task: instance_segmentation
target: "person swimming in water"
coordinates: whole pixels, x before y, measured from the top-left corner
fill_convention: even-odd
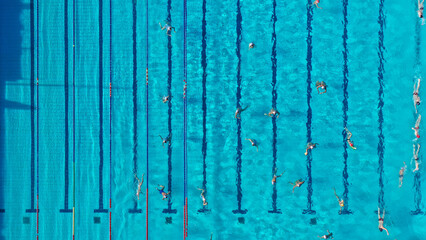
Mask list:
[[[205,191],[204,189],[198,188],[197,189],[201,191],[202,191],[200,195],[201,198],[203,202],[203,206],[209,205],[208,204],[208,202],[206,200],[204,195]]]
[[[329,234],[325,235],[321,236],[322,237],[318,236],[320,239],[334,239],[333,234],[327,230],[327,233]]]
[[[425,20],[423,16],[424,2],[424,0],[421,3],[420,0],[418,0],[418,8],[417,12],[420,19],[421,17],[422,21],[422,25],[426,24],[425,23]]]
[[[312,4],[308,5],[310,7],[314,5],[318,8],[321,9],[322,9],[322,8],[318,6],[318,2],[319,4],[320,0],[314,0],[314,2]]]
[[[253,49],[255,46],[255,44],[254,43],[250,43],[249,46],[249,50]]]
[[[351,136],[352,138],[352,134],[345,126],[345,130],[347,134],[347,142],[352,149],[356,149],[356,147],[354,145],[353,141],[350,140]]]
[[[404,174],[405,174],[407,166],[406,166],[405,162],[403,162],[404,166],[400,168],[399,173],[399,187],[401,187],[403,183]]]
[[[272,180],[272,184],[273,186],[276,182],[277,178],[281,177],[285,171],[282,172],[281,175],[277,176],[276,174],[277,172],[277,168],[275,168],[274,175]]]
[[[166,34],[171,37],[171,33],[172,29],[176,34],[175,28],[171,26],[169,22],[165,21],[165,25],[163,27],[160,22],[159,24],[161,29],[162,30],[167,29]]]
[[[415,172],[419,170],[419,159],[418,155],[420,147],[420,144],[416,144],[418,145],[417,152],[416,149],[415,144],[413,144],[413,158],[415,161],[415,169],[412,171]]]
[[[255,139],[251,139],[245,138],[245,140],[247,140],[251,142],[252,146],[255,146],[257,150],[258,153],[258,145]]]
[[[308,142],[307,145],[305,153],[305,155],[308,155],[308,151],[313,149],[317,146],[315,145],[320,145],[318,143],[314,143]]]
[[[414,131],[414,135],[417,137],[415,138],[420,138],[419,131],[419,127],[421,119],[421,116],[420,113],[416,121],[415,126],[416,127],[412,128]],[[414,139],[413,141],[414,141],[418,139]]]
[[[166,103],[170,100],[169,96],[163,96],[162,101],[164,102],[162,103]]]
[[[385,230],[387,233],[388,236],[389,234],[389,233],[387,229],[383,226],[385,214],[385,210],[383,210],[383,217],[380,217],[380,208],[378,208],[378,220],[379,224],[378,227],[380,231],[381,231]]]
[[[249,106],[247,106],[244,108],[243,109],[238,107],[235,113],[235,118],[240,119],[241,119],[240,116],[242,112],[246,110]]]
[[[164,200],[168,198],[167,196],[170,194],[170,191],[166,193],[165,191],[164,193],[164,188],[166,188],[162,185],[159,185],[160,189],[156,188],[162,196],[162,200]]]
[[[143,184],[144,180],[144,174],[143,174],[141,179],[143,180],[139,180],[136,175],[135,173],[135,178],[137,179],[138,183],[136,195],[139,201],[139,196],[141,192],[141,185]]]
[[[162,140],[162,147],[163,145],[163,148],[165,143],[169,143],[169,145],[171,145],[171,141],[172,135],[171,133],[168,137],[164,138],[160,135],[159,135]]]
[[[277,119],[279,117],[280,113],[280,112],[273,108],[268,112],[270,113],[266,113],[263,115],[267,116],[266,115],[270,117],[274,117],[274,115]]]
[[[342,208],[344,207],[344,200],[340,198],[339,197],[336,192],[335,188],[333,188],[334,192],[335,195],[338,201],[340,208],[339,214],[343,213],[342,212]]]
[[[318,94],[322,94],[327,92],[327,86],[325,82],[323,81],[319,82],[321,81],[317,81],[316,84],[316,88],[318,92]],[[323,91],[324,90],[325,91],[321,92],[319,90],[320,87]]]
[[[416,83],[414,83],[413,96],[413,101],[416,113],[416,115],[418,111],[417,110],[417,106],[419,106],[421,102],[420,99],[419,94],[420,78],[419,78],[417,83],[417,87],[416,88]]]
[[[303,179],[301,179],[297,180],[295,183],[289,182],[289,183],[293,185],[293,189],[292,191],[294,194],[294,189],[297,187],[299,187],[305,182],[301,180]]]

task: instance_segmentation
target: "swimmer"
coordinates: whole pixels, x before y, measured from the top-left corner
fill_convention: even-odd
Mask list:
[[[321,239],[334,239],[333,234],[328,231],[330,230],[327,230],[327,231],[328,234],[326,235],[321,236],[323,237],[317,236]]]
[[[299,181],[298,179],[295,183],[289,182],[289,183],[293,185],[293,194],[294,192],[295,187],[300,187],[304,182],[304,180],[303,182],[301,178]]]
[[[417,12],[420,19],[421,17],[422,21],[422,25],[426,24],[425,23],[425,19],[423,17],[424,1],[424,0],[420,3],[420,0],[418,0],[418,10]]]
[[[399,169],[399,187],[401,187],[403,183],[403,180],[405,172],[407,167],[405,163],[406,162],[402,162],[404,163],[404,167],[401,167],[400,171]]]
[[[414,170],[412,171],[415,172],[419,170],[419,160],[418,155],[420,147],[419,143],[418,145],[417,143],[418,146],[417,151],[416,153],[415,144],[413,144],[413,158],[415,161],[415,166],[416,166]]]
[[[254,43],[250,43],[249,46],[249,50],[254,48],[255,46],[255,44]]]
[[[164,200],[168,198],[167,196],[170,194],[170,191],[166,193],[165,194],[164,189],[165,187],[163,185],[159,185],[160,189],[156,188],[162,196],[162,200]]]
[[[354,143],[349,139],[352,137],[352,133],[345,127],[345,130],[347,134],[347,142],[352,149],[356,149],[356,146],[355,148]]]
[[[136,195],[139,201],[139,196],[141,192],[141,185],[143,184],[144,180],[144,173],[142,176],[142,181],[140,181],[137,177],[135,173],[135,178],[137,179],[138,183],[138,185]]]
[[[267,113],[263,114],[266,116],[266,115],[270,117],[272,117],[276,116],[276,118],[278,118],[280,114],[281,113],[276,110],[277,109],[272,108],[268,114]]]
[[[378,220],[379,224],[378,227],[380,231],[381,231],[385,230],[387,233],[388,236],[389,234],[389,233],[387,229],[383,226],[385,213],[385,209],[383,212],[383,216],[381,219],[380,214],[380,208],[378,208]]]
[[[327,86],[325,82],[323,81],[319,82],[319,81],[316,82],[316,86],[318,93],[318,94],[322,94],[327,92]],[[319,88],[323,89],[325,91],[321,92],[319,91]]]
[[[285,171],[282,172],[281,175],[278,176],[276,175],[277,169],[276,167],[275,170],[274,175],[272,180],[272,184],[273,186],[276,182],[276,179],[282,176]]]
[[[339,203],[340,207],[340,209],[339,214],[343,213],[342,212],[342,208],[344,207],[344,200],[339,198],[339,197],[336,192],[335,188],[333,188],[334,192],[335,195]]]
[[[417,86],[416,88],[416,83],[414,83],[413,96],[413,101],[416,113],[417,115],[417,106],[419,106],[421,102],[420,99],[419,94],[420,78],[418,80]]]
[[[244,108],[243,109],[239,108],[238,107],[235,113],[235,118],[240,119],[240,116],[242,112],[246,110],[249,106],[248,106]]]
[[[164,148],[164,144],[168,142],[169,144],[170,145],[171,145],[171,141],[172,135],[171,133],[169,136],[165,138],[161,137],[161,135],[159,135],[162,140],[162,145]]]
[[[175,28],[171,26],[170,25],[167,21],[166,24],[163,26],[161,26],[161,23],[159,23],[161,30],[167,29],[166,34],[171,37],[171,34],[170,34],[173,29],[176,34]]]
[[[421,115],[419,114],[417,121],[416,119],[415,127],[411,129],[415,130],[414,131],[414,135],[415,133],[416,138],[420,138],[419,131],[419,126],[421,119]],[[412,141],[416,140],[418,139],[415,139]]]
[[[315,5],[317,8],[322,9],[322,8],[318,6],[318,4],[320,1],[321,0],[316,0],[311,4],[306,6],[312,7],[311,6]]]
[[[164,104],[165,103],[168,102],[170,100],[169,97],[170,96],[163,96],[162,100]]]
[[[201,198],[203,202],[203,206],[209,205],[208,204],[205,198],[204,193],[205,193],[204,189],[196,188],[201,191],[202,191],[200,195]]]
[[[245,140],[249,140],[251,142],[252,146],[255,146],[257,150],[258,153],[258,145],[256,141],[257,140],[251,139],[246,138]]]
[[[307,145],[305,153],[305,155],[308,155],[308,150],[311,150],[315,148],[317,144],[318,146],[319,144],[318,143],[314,143],[308,142]]]

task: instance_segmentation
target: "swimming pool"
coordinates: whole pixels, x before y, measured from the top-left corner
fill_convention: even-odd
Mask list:
[[[377,206],[386,209],[385,224],[392,239],[424,239],[423,170],[413,174],[412,150],[413,126],[417,117],[413,109],[412,90],[415,78],[422,76],[425,57],[422,45],[425,34],[416,15],[416,2],[364,1],[320,2],[321,9],[307,9],[303,2],[255,1],[251,0],[187,1],[187,33],[184,39],[184,1],[138,1],[27,0],[4,3],[1,9],[0,80],[0,239],[72,239],[74,231],[76,239],[176,239],[183,238],[185,191],[188,199],[188,239],[221,239],[312,239],[331,231],[336,239],[384,239],[388,237],[377,229]],[[398,172],[404,161],[409,165],[402,188],[398,188]],[[346,147],[344,126],[351,130],[357,151]],[[170,38],[158,27],[167,19],[176,30]],[[134,175],[141,176],[145,179],[139,201],[135,195],[137,184]],[[328,86],[326,94],[316,94],[315,81],[325,81]],[[303,154],[308,140],[320,144],[307,157]],[[333,187],[345,201],[344,214],[340,214]],[[187,71],[187,111],[184,115],[184,67]],[[165,202],[154,188],[164,185],[170,196]],[[284,173],[273,187],[270,183],[275,168]],[[281,114],[277,119],[264,116],[274,106]],[[207,207],[203,207],[198,187],[206,189]],[[234,118],[236,107],[247,107],[239,121]],[[159,136],[172,136],[172,144],[162,146]],[[304,179],[304,185],[292,192],[291,182]],[[256,139],[259,145],[258,153],[245,138]],[[171,95],[171,101],[163,104],[161,97]],[[187,59],[184,65],[184,43],[186,43]],[[253,49],[247,49],[250,42],[256,43]],[[188,127],[184,131],[185,115]]]

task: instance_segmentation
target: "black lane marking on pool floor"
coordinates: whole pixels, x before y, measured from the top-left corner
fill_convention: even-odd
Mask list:
[[[378,205],[380,209],[384,209],[385,205],[384,198],[384,186],[383,177],[384,171],[383,167],[384,153],[385,148],[384,144],[383,123],[383,111],[384,101],[383,99],[384,95],[383,90],[384,86],[383,77],[385,71],[384,68],[384,49],[385,51],[384,42],[384,36],[385,16],[383,8],[384,6],[384,0],[380,0],[378,22],[380,26],[379,27],[378,35],[379,39],[378,44],[378,55],[379,59],[378,76],[379,87],[378,94],[378,118],[379,128],[378,126],[379,133],[378,135],[379,141],[377,149],[379,161],[378,171],[379,175],[379,186]]]
[[[64,177],[64,190],[65,194],[64,199],[64,208],[59,210],[62,213],[72,213],[72,209],[69,208],[69,121],[69,117],[68,113],[69,109],[69,85],[68,76],[69,72],[68,65],[68,55],[69,48],[68,43],[69,45],[68,36],[68,0],[65,0],[64,3],[64,52],[65,56],[64,71],[64,80],[65,102],[65,153],[64,172],[65,170]]]
[[[276,109],[277,95],[276,87],[277,73],[277,63],[276,40],[276,23],[277,19],[276,12],[276,0],[273,0],[273,13],[271,19],[273,22],[272,43],[273,43],[271,56],[272,66],[272,108]],[[276,117],[272,117],[273,135],[273,143],[272,141],[273,150],[272,176],[273,177],[275,173],[275,169],[277,168],[277,132]],[[277,209],[277,193],[276,184],[273,185],[272,202],[272,210],[267,211],[270,213],[276,213],[280,214],[282,213],[280,209]]]
[[[411,214],[414,215],[424,214],[420,207],[421,205],[422,200],[421,185],[421,175],[420,171],[416,171],[414,175],[414,179],[413,186],[415,190],[414,197],[414,204],[415,210],[411,211]],[[421,72],[421,53],[420,55],[421,49],[421,26],[419,20],[417,19],[415,26],[415,37],[416,41],[415,50],[416,57],[415,66],[415,73],[417,77],[419,77]],[[414,2],[415,11],[416,9],[417,11],[418,7],[417,2]],[[413,118],[417,119],[417,115],[415,113]],[[415,82],[418,79],[414,79]]]
[[[207,148],[207,141],[206,137],[207,131],[206,122],[207,110],[206,97],[207,99],[206,93],[207,89],[206,87],[207,73],[206,68],[207,70],[207,60],[206,49],[207,45],[206,40],[206,0],[203,0],[202,11],[203,11],[202,28],[202,46],[201,59],[202,57],[201,64],[203,69],[202,82],[203,91],[202,94],[202,99],[203,121],[203,136],[202,145],[203,167],[203,179],[202,188],[205,190],[204,195],[207,199],[207,174],[206,170],[207,166],[206,164]],[[203,206],[202,209],[199,209],[198,212],[202,212],[211,211],[205,206]]]
[[[311,106],[310,102],[312,97],[311,79],[312,63],[312,31],[313,11],[312,7],[307,7],[307,27],[308,35],[306,40],[307,44],[307,103],[308,107],[307,114],[307,121],[306,125],[307,129],[307,142],[311,142],[312,140],[311,134],[312,112]],[[312,151],[309,151],[306,162],[307,166],[307,172],[308,178],[307,189],[308,193],[307,198],[307,209],[303,210],[303,214],[313,214],[317,213],[311,208],[313,204],[312,199],[313,190],[312,185],[311,165],[312,161]],[[312,4],[310,0],[308,0],[308,4]]]
[[[107,213],[109,209],[105,209],[103,203],[103,172],[104,158],[104,154],[103,141],[104,143],[103,134],[103,17],[102,13],[103,7],[103,0],[99,0],[99,77],[98,82],[99,86],[98,90],[99,98],[99,127],[100,125],[99,134],[99,155],[100,159],[99,168],[99,208],[94,210],[95,213]]]
[[[168,104],[168,136],[172,136],[172,106],[171,99],[173,98],[171,93],[172,75],[172,47],[171,38],[172,37],[168,36],[168,78],[167,87],[169,99]],[[168,151],[168,182],[167,191],[170,191],[170,194],[168,198],[168,209],[163,209],[163,213],[173,214],[177,213],[177,209],[172,209],[172,200],[171,200],[173,192],[172,190],[172,148],[171,144],[166,144]],[[171,0],[168,0],[168,4],[167,9],[168,14],[167,21],[170,26],[172,26],[171,11]]]
[[[242,153],[241,130],[241,119],[237,119],[237,134],[238,138],[237,153],[236,164],[237,162],[237,180],[236,184],[237,188],[237,203],[238,205],[236,210],[231,210],[235,214],[247,214],[247,209],[241,210],[242,192],[242,186],[241,188],[242,182],[241,176],[242,164]],[[236,29],[237,33],[236,48],[236,53],[238,58],[237,75],[237,92],[236,96],[237,100],[236,108],[241,108],[240,99],[241,101],[241,79],[242,81],[240,66],[241,68],[241,54],[240,50],[242,37],[242,18],[240,4],[240,0],[237,0],[237,10]]]
[[[30,154],[31,168],[31,181],[30,185],[31,187],[30,208],[25,210],[28,212],[35,212],[34,204],[35,200],[34,198],[35,182],[35,140],[34,142],[35,136],[35,83],[34,85],[35,79],[35,44],[34,46],[35,38],[35,31],[34,27],[35,21],[34,4],[34,0],[30,0],[30,23],[31,27],[30,28],[31,34],[30,39],[31,37],[31,71],[30,76],[31,74],[30,80],[31,102],[31,117],[30,121],[31,129],[31,150]]]
[[[136,27],[137,21],[136,0],[133,0],[133,12],[132,10],[133,18],[133,24],[132,28],[133,30],[133,89],[133,145],[133,171],[134,175],[133,177],[136,187],[138,183],[135,177],[138,175],[137,166],[137,43],[136,39],[137,35]],[[129,209],[129,213],[142,213],[142,209],[137,209],[137,201],[138,200],[134,199],[134,205],[132,209]]]
[[[342,38],[343,38],[343,60],[344,64],[343,65],[343,93],[344,97],[343,102],[343,127],[345,128],[347,127],[348,117],[347,113],[348,109],[348,93],[347,89],[348,85],[348,56],[347,39],[348,41],[347,28],[348,23],[347,12],[348,0],[343,0],[343,18],[344,30]],[[348,157],[347,146],[347,135],[344,129],[342,133],[343,139],[343,146],[344,150],[343,154],[344,160],[344,167],[342,175],[343,177],[343,184],[344,188],[343,199],[345,204],[340,214],[351,214],[352,212],[347,208],[349,207],[348,196],[349,189],[348,188],[349,184],[348,179],[347,161]]]

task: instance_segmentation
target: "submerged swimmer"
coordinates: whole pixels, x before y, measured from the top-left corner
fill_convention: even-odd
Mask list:
[[[315,0],[312,4],[308,5],[310,7],[314,5],[318,8],[321,9],[322,9],[322,8],[318,6],[318,3],[321,1],[319,0]]]
[[[273,186],[276,182],[276,179],[282,176],[285,171],[282,172],[281,175],[277,176],[276,174],[277,172],[277,168],[275,168],[274,175],[272,180],[272,184]]]
[[[198,190],[202,191],[200,195],[201,198],[203,202],[203,206],[209,205],[208,204],[208,202],[206,200],[204,195],[205,191],[204,189],[197,188]]]
[[[169,96],[163,96],[162,100],[164,104],[165,103],[168,102],[170,100]]]
[[[381,231],[385,230],[387,233],[388,236],[389,234],[389,233],[387,229],[383,226],[385,213],[385,210],[383,210],[383,217],[380,217],[380,208],[378,208],[378,220],[379,224],[378,227],[380,231]]]
[[[307,145],[305,153],[305,155],[308,155],[308,151],[309,151],[315,148],[317,144],[318,145],[319,145],[318,143],[314,143],[308,142]]]
[[[136,195],[139,201],[139,196],[141,192],[141,185],[143,184],[144,180],[144,173],[142,176],[142,180],[139,180],[136,175],[135,173],[135,175],[136,180],[137,178],[138,184]]]
[[[419,114],[417,121],[416,119],[415,127],[411,129],[415,130],[414,131],[414,135],[415,133],[416,138],[420,138],[419,131],[419,127],[421,119],[421,115]],[[416,140],[415,138],[414,140]]]
[[[171,145],[171,141],[172,135],[171,133],[168,137],[164,138],[160,135],[159,135],[162,140],[162,145],[164,148],[164,144],[168,142],[169,144],[170,145]]]
[[[244,107],[246,108],[242,108],[238,107],[235,113],[234,117],[238,119],[240,119],[240,116],[242,112],[246,110],[249,106]]]
[[[323,81],[319,82],[319,81],[316,82],[316,86],[318,93],[318,94],[322,94],[327,92],[327,86],[325,82]],[[321,92],[319,90],[320,87],[323,91],[324,90],[325,91]]]
[[[246,138],[245,140],[247,140],[251,142],[252,146],[255,146],[257,150],[258,153],[258,145],[256,141],[257,140],[251,139]]]
[[[321,236],[322,237],[318,236],[320,239],[334,239],[333,234],[327,230],[327,233],[329,234],[325,235]]]
[[[424,2],[424,0],[421,3],[420,0],[418,0],[418,8],[417,12],[420,19],[421,17],[422,21],[422,25],[426,24],[425,23],[425,20],[423,16]]]
[[[342,212],[342,208],[344,207],[344,200],[340,198],[339,197],[336,192],[335,188],[333,188],[334,192],[335,195],[339,203],[340,209],[339,214],[343,213]]]
[[[268,115],[267,113],[263,114],[266,116],[266,115],[270,117],[272,117],[276,116],[276,118],[278,118],[280,114],[280,112],[273,108],[269,111]]]
[[[413,158],[415,161],[415,169],[412,171],[415,172],[419,170],[419,159],[418,155],[420,147],[420,144],[416,144],[418,145],[417,152],[416,149],[415,144],[413,144]]]
[[[416,88],[416,83],[414,83],[413,96],[413,101],[416,113],[417,113],[417,106],[419,106],[421,102],[420,99],[419,94],[420,78],[419,78],[417,83],[417,87]]]
[[[356,147],[354,145],[353,141],[350,140],[351,136],[352,138],[352,134],[345,126],[345,130],[347,134],[347,142],[352,149],[356,149]]]
[[[165,191],[164,193],[164,188],[166,188],[162,185],[159,185],[160,189],[156,188],[162,196],[162,200],[164,200],[168,198],[167,196],[170,194],[170,191],[166,193]]]
[[[171,26],[170,25],[167,21],[166,23],[163,27],[161,24],[162,23],[159,23],[161,30],[167,29],[166,34],[171,37],[171,33],[172,29],[176,34],[175,28]]]
[[[405,174],[407,166],[406,166],[405,162],[403,162],[404,166],[400,168],[399,173],[399,187],[401,187],[403,183],[404,174]]]
[[[305,182],[301,180],[303,179],[300,179],[298,180],[294,183],[290,182],[289,183],[293,185],[293,190],[292,190],[294,194],[294,189],[297,187],[299,187]]]

